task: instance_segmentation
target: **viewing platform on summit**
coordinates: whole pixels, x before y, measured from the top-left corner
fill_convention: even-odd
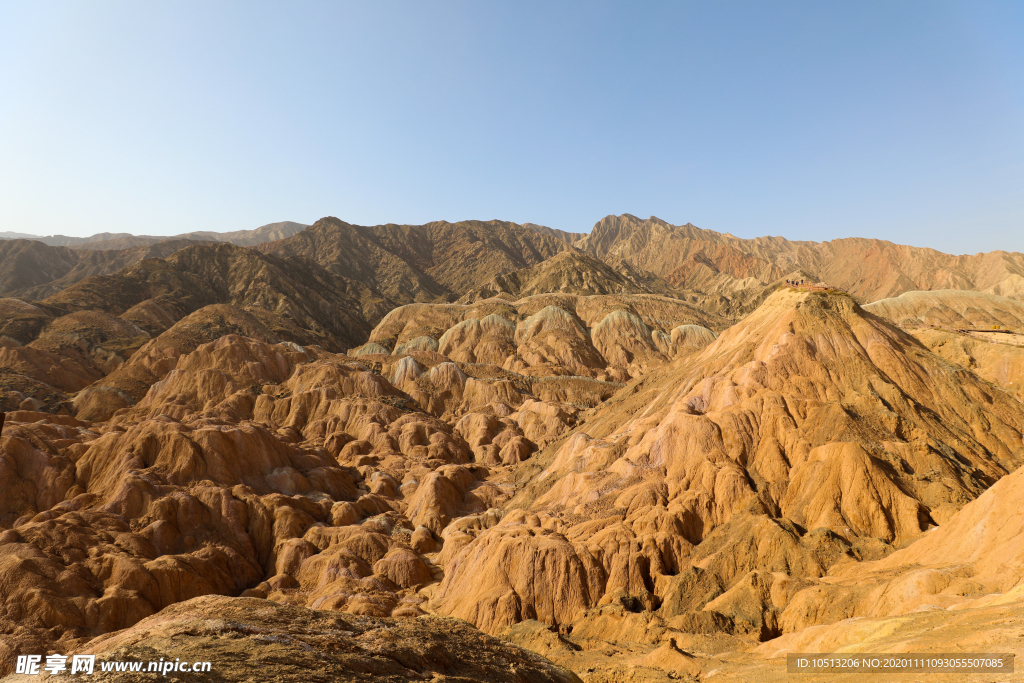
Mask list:
[[[846,291],[824,282],[809,282],[804,279],[787,279],[785,284],[806,291],[825,292],[829,291],[842,292]]]

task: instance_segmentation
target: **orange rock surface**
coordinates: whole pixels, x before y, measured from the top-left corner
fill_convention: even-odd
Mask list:
[[[414,679],[558,681],[783,680],[785,652],[967,649],[1017,652],[1024,576],[1021,509],[1024,432],[1020,354],[1013,335],[957,334],[957,325],[1017,325],[1024,310],[1014,299],[1016,255],[953,257],[861,239],[823,244],[750,240],[625,216],[607,219],[585,238],[500,222],[361,227],[332,219],[260,248],[192,244],[119,271],[85,276],[40,300],[0,299],[0,398],[8,412],[0,438],[0,674],[7,674],[19,654],[91,652],[111,657],[216,652],[228,663],[215,680],[243,680],[241,662],[273,652],[294,662],[273,667],[279,680],[401,680]],[[25,264],[64,253],[10,246],[7,278],[24,277]],[[795,273],[852,290],[809,292],[778,283]],[[883,265],[856,276],[849,264],[867,254]],[[112,261],[99,247],[89,262],[101,270]],[[87,261],[69,257],[62,278]],[[862,306],[858,297],[898,295]],[[990,290],[912,291],[935,286]]]

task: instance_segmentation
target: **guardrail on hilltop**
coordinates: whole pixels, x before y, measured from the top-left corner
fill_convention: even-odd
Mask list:
[[[808,283],[804,281],[794,281],[786,280],[787,285],[804,291],[817,292],[826,292],[849,293],[845,290],[824,282]]]

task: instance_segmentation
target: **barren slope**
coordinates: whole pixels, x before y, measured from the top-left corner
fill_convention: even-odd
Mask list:
[[[1004,478],[966,506],[946,524],[933,530],[909,547],[874,562],[837,564],[822,581],[797,592],[780,618],[787,633],[745,654],[732,653],[713,658],[704,666],[717,668],[722,679],[765,682],[791,680],[785,673],[786,652],[901,653],[1001,652],[1024,656],[1019,624],[1024,616],[1024,543],[1022,537],[1024,522],[1019,501],[1023,494],[1024,472],[1018,470]],[[863,681],[863,675],[822,675],[820,680]],[[928,680],[964,681],[963,674],[928,674]],[[994,680],[1020,680],[1020,673],[992,675]],[[921,674],[887,677],[899,681],[920,681]]]
[[[724,295],[757,284],[773,283],[793,271],[800,270],[869,301],[895,296],[911,290],[968,289],[1021,299],[1024,295],[1024,254],[996,252],[954,257],[931,249],[894,244],[881,240],[858,238],[839,239],[827,242],[797,242],[778,237],[761,237],[749,240],[697,228],[691,225],[674,226],[654,217],[646,220],[625,214],[603,218],[588,235],[575,245],[601,258],[614,255],[661,276],[677,287]]]
[[[7,296],[15,292],[45,284],[66,276],[77,264],[79,256],[73,251],[64,247],[51,247],[34,240],[15,239],[0,241],[0,294]]]
[[[466,619],[490,632],[528,618],[572,627],[573,636],[623,640],[619,629],[630,628],[631,638],[663,640],[667,632],[692,630],[770,638],[786,627],[780,616],[801,586],[825,573],[837,561],[875,558],[916,539],[930,526],[947,523],[955,512],[1023,461],[1024,406],[966,372],[931,354],[907,335],[859,309],[848,297],[781,291],[698,355],[637,381],[595,410],[509,505],[522,508],[466,545],[445,566],[446,575],[429,608]],[[621,607],[644,612],[646,626],[629,625]]]
[[[283,259],[229,244],[211,246],[194,246],[177,251],[165,259],[147,259],[114,274],[88,277],[35,304],[6,298],[3,343],[0,354],[2,405],[14,409],[27,400],[37,400],[50,409],[58,409],[73,393],[96,381],[100,394],[91,389],[75,399],[74,405],[91,419],[108,418],[111,412],[140,399],[151,382],[160,378],[135,368],[153,349],[146,350],[134,365],[118,370],[138,348],[165,332],[188,315],[224,303],[233,311],[227,317],[243,316],[252,320],[241,326],[220,324],[220,312],[200,324],[198,318],[185,324],[192,330],[189,343],[176,334],[156,344],[161,349],[183,343],[174,353],[179,354],[228,333],[250,334],[270,342],[291,341],[338,350],[362,343],[372,328],[366,316],[375,314],[382,299],[360,285],[336,280],[315,264],[298,258]],[[96,405],[97,395],[106,397]]]
[[[573,375],[618,381],[638,375],[680,353],[703,347],[715,336],[711,329],[722,329],[729,322],[679,299],[647,294],[620,294],[588,295],[554,292],[533,295],[510,301],[499,296],[468,303],[446,304],[411,304],[391,311],[371,333],[369,346],[399,355],[417,350],[437,351],[461,363],[486,363],[512,371],[536,375]]]
[[[546,226],[530,223],[522,223],[523,227],[548,235],[555,237],[573,246],[576,241],[585,236],[587,233],[582,233],[570,232],[552,228]]]
[[[864,309],[888,319],[900,326],[909,329],[930,326],[948,329],[963,328],[991,329],[994,325],[1006,329],[1024,329],[1024,303],[1018,300],[986,293],[958,290],[938,290],[929,292],[919,291],[906,292],[897,297],[884,299],[866,305]]]
[[[11,295],[30,300],[38,300],[54,294],[90,276],[110,274],[149,258],[164,258],[181,249],[194,244],[224,242],[242,246],[253,246],[263,242],[283,239],[302,231],[307,226],[290,222],[268,224],[258,229],[230,233],[196,232],[167,237],[104,233],[85,238],[58,236],[0,240],[0,295]]]
[[[1016,300],[989,294],[956,290],[941,290],[933,292],[909,292],[895,298],[886,299],[867,305],[865,309],[888,319],[908,330],[929,349],[942,357],[976,373],[981,377],[998,385],[1019,399],[1024,398],[1024,304]]]
[[[678,291],[658,276],[637,269],[622,261],[617,261],[612,265],[599,260],[584,252],[574,249],[569,249],[530,267],[499,275],[480,287],[464,295],[459,301],[467,303],[497,296],[513,300],[546,293],[566,293],[586,295],[619,294],[655,294],[686,300],[686,293]]]
[[[1024,445],[1024,405],[1012,397],[1019,372],[1014,347],[924,326],[1015,323],[1021,304],[1001,297],[957,291],[916,293],[861,308],[845,293],[811,293],[780,285],[819,244],[736,238],[645,223],[625,241],[608,229],[588,236],[609,252],[599,257],[527,227],[495,222],[364,228],[327,218],[300,234],[259,248],[200,244],[68,287],[41,302],[0,299],[0,397],[12,411],[0,439],[0,675],[23,653],[92,651],[110,658],[188,657],[224,661],[218,680],[243,680],[257,663],[283,680],[358,679],[576,680],[508,642],[532,649],[591,683],[687,680],[780,680],[779,656],[788,648],[1015,648],[1024,563],[1019,502]],[[647,249],[645,239],[684,264],[674,272],[706,289],[684,292],[614,248]]]
[[[13,240],[0,243],[0,292],[26,300],[40,300],[57,293],[88,277],[111,274],[150,258],[164,258],[181,249],[201,242],[180,239],[176,240],[163,240],[134,246],[112,245],[108,248],[91,250],[77,250],[59,246],[48,246],[41,242],[33,240]]]
[[[336,276],[360,282],[399,303],[445,299],[451,300],[498,275],[538,263],[568,247],[561,240],[511,223],[492,221],[437,222],[419,226],[388,225],[369,227],[351,225],[335,218],[325,218],[292,238],[260,246],[264,252],[287,256],[298,255],[314,261]]]
[[[51,246],[62,246],[74,249],[121,249],[154,244],[158,242],[178,240],[225,242],[241,246],[252,246],[264,242],[283,239],[301,231],[309,226],[289,221],[284,221],[265,225],[252,230],[242,230],[230,232],[198,231],[168,236],[139,235],[131,233],[100,233],[87,237],[75,237],[60,235],[42,236],[14,233],[0,233],[0,239],[15,239],[19,238],[35,240]]]

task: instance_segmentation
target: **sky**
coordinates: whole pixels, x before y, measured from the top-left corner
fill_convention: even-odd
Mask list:
[[[66,2],[0,0],[0,231],[84,236],[103,231],[160,235],[202,230],[233,231],[284,220],[310,223],[328,214],[356,224],[502,219],[585,233],[605,215],[628,213],[749,237],[773,235],[818,241],[850,236],[873,237],[951,252],[1024,251],[1024,3],[1018,2],[639,2],[344,2],[112,1]]]

